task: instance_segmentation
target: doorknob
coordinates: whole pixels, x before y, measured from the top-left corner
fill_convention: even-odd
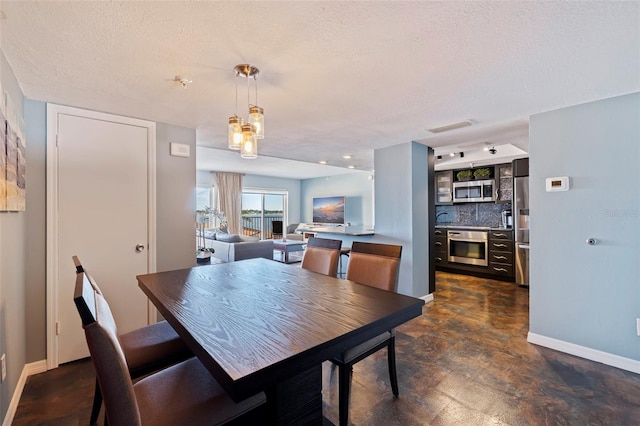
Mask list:
[[[137,244],[135,248],[136,252],[140,253],[141,252],[145,249],[145,245],[143,244]]]

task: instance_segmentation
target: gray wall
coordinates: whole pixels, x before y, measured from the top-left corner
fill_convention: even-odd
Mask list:
[[[293,179],[254,175],[245,175],[243,178],[243,187],[248,188],[255,188],[273,190],[284,190],[288,191],[288,215],[289,223],[299,223],[301,220],[300,206],[301,194],[301,181],[297,179]],[[198,186],[211,186],[215,185],[215,180],[213,175],[210,171],[202,170],[198,170],[196,179]]]
[[[419,297],[429,294],[429,288],[433,280],[430,264],[429,247],[430,242],[428,201],[429,189],[433,187],[433,161],[429,164],[429,147],[413,142],[376,150],[374,156],[376,174],[375,183],[375,213],[376,217],[375,234],[375,241],[402,245],[403,249],[398,291],[404,294]]]
[[[25,272],[27,268],[27,246],[25,237],[27,217],[25,212],[0,212],[0,354],[6,354],[7,372],[7,378],[0,386],[0,418],[4,419],[9,404],[27,357],[26,353],[25,306]],[[3,53],[0,50],[0,78],[3,89],[10,97],[16,110],[23,116],[24,96],[14,75]],[[27,159],[27,194],[32,183],[29,179],[29,160]],[[27,139],[27,157],[29,156],[29,144]],[[27,199],[27,210],[30,207]],[[44,259],[37,259],[36,262],[40,262]]]
[[[4,90],[8,92],[17,108],[24,112],[26,140],[27,171],[26,178],[26,212],[0,212],[0,354],[7,353],[7,379],[0,386],[0,419],[4,419],[18,380],[25,364],[46,359],[46,298],[45,269],[46,173],[45,165],[46,151],[46,103],[33,100],[24,100],[17,82],[4,56],[0,54],[0,76]],[[169,142],[189,143],[193,154],[195,150],[195,130],[157,123],[157,270],[193,266],[195,250],[193,236],[194,222],[195,154],[191,158],[169,157]]]
[[[640,361],[640,338],[636,333],[636,319],[640,317],[640,94],[636,93],[531,116],[530,124],[530,180],[531,230],[530,331],[535,334]],[[545,177],[570,176],[571,188],[569,192],[545,192]],[[598,239],[598,245],[590,246],[585,242],[590,236]]]
[[[196,176],[195,168],[196,164],[196,130],[160,123],[156,124],[156,163],[157,189],[156,193],[157,229],[157,271],[162,271],[190,267],[195,265],[195,198]],[[191,156],[187,158],[170,156],[170,142],[185,144],[190,146]]]
[[[314,197],[333,196],[346,196],[345,205],[345,219],[353,226],[373,226],[374,222],[373,180],[369,180],[371,173],[360,171],[340,175],[301,180],[301,196],[300,200],[301,222],[312,223],[312,201]]]
[[[24,107],[26,122],[26,144],[27,167],[26,182],[27,186],[26,197],[26,246],[29,262],[25,272],[25,289],[28,300],[28,314],[25,318],[26,324],[26,362],[29,363],[46,359],[46,339],[39,337],[44,335],[46,327],[46,294],[45,290],[46,264],[45,236],[46,232],[46,124],[46,103],[26,99]],[[42,119],[32,120],[31,117],[41,117]]]

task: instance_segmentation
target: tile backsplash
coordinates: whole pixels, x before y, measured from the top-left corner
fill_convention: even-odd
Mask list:
[[[435,225],[449,225],[472,226],[501,227],[501,213],[505,210],[511,210],[512,207],[510,203],[499,204],[493,203],[463,203],[465,204],[443,205],[435,206],[436,216],[436,221]]]

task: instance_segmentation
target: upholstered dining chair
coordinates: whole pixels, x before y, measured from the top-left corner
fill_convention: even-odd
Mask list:
[[[123,347],[119,338],[116,325],[108,304],[104,297],[93,285],[89,276],[83,271],[78,271],[76,275],[74,301],[81,318],[92,360],[103,396],[106,413],[106,423],[112,426],[165,425],[205,425],[222,424],[251,415],[253,409],[267,401],[263,392],[237,403],[233,402],[199,360],[194,357],[147,376],[133,384]]]
[[[357,283],[390,291],[397,292],[397,287],[400,261],[402,246],[359,242],[353,242],[347,269],[346,279]],[[395,359],[395,330],[391,329],[355,347],[348,350],[331,360],[339,368],[339,426],[346,426],[348,422],[351,381],[354,364],[383,348],[387,346],[388,356],[388,368],[393,395],[397,397],[399,393],[398,388]]]
[[[185,360],[193,356],[191,352],[171,326],[165,320],[118,336],[119,342],[125,357],[131,379],[136,379],[148,374]],[[90,421],[91,425],[97,422],[102,404],[102,395],[97,378]],[[96,293],[103,297],[102,293],[96,282],[85,270],[77,256],[73,256],[73,261],[75,265],[77,274],[84,274],[88,282]]]
[[[342,241],[338,240],[312,237],[308,239],[304,255],[302,260],[301,267],[308,270],[333,277],[337,277],[338,264],[340,256],[340,252]]]

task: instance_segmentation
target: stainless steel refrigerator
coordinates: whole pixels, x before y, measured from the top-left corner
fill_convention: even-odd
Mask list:
[[[528,158],[525,165],[521,160],[514,160],[514,203],[513,208],[515,231],[516,276],[516,284],[529,286],[529,188],[528,165]]]

